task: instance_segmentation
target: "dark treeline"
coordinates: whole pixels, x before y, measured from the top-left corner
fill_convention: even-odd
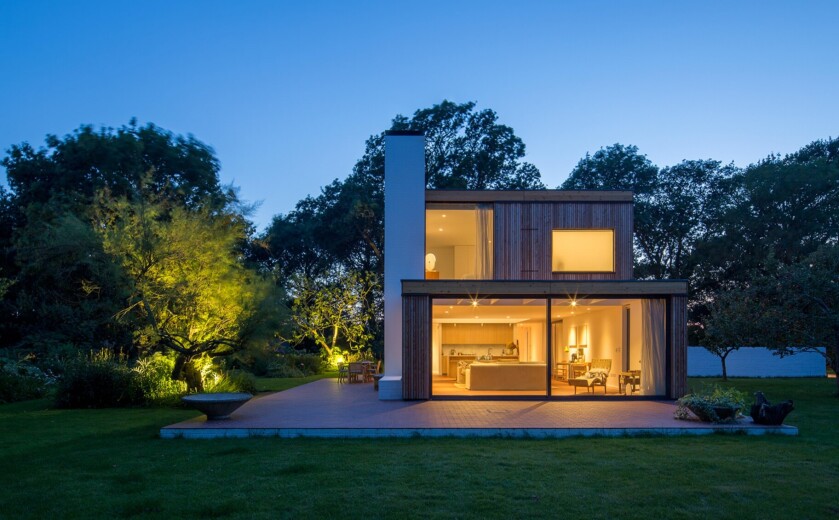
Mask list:
[[[76,350],[114,348],[138,357],[150,352],[167,352],[176,358],[175,377],[188,380],[189,362],[202,355],[220,356],[281,342],[324,354],[382,355],[382,313],[384,132],[370,137],[352,172],[297,203],[292,211],[276,216],[266,231],[257,235],[233,189],[219,185],[218,162],[211,149],[193,138],[176,136],[152,125],[131,124],[118,130],[83,127],[62,139],[50,135],[41,150],[25,144],[10,147],[4,159],[11,191],[0,191],[0,349],[49,355]],[[835,258],[839,233],[839,139],[818,140],[789,155],[771,155],[743,168],[710,159],[687,160],[664,168],[654,164],[634,146],[613,144],[582,158],[559,189],[623,189],[635,192],[635,276],[646,279],[678,278],[690,280],[691,344],[702,343],[718,351],[747,344],[828,348],[828,360],[835,368],[838,332]],[[439,189],[545,189],[538,168],[524,161],[525,143],[490,110],[448,101],[392,120],[389,130],[422,130],[426,136],[427,187]],[[777,321],[782,301],[794,301],[805,312]],[[730,327],[738,320],[761,325],[757,328]],[[732,297],[752,305],[731,306]],[[796,286],[797,300],[788,294]]]

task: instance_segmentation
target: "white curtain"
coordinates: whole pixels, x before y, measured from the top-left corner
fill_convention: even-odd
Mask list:
[[[641,375],[640,382],[642,395],[664,395],[666,391],[665,356],[665,301],[661,299],[642,299],[641,304],[642,337],[641,360]]]
[[[493,247],[491,243],[493,231],[493,210],[491,205],[478,205],[477,209],[476,244],[476,279],[493,279]]]

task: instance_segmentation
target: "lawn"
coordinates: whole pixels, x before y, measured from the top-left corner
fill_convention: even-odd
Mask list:
[[[740,379],[727,383],[747,392],[763,389],[771,400],[794,398],[796,409],[786,422],[800,427],[800,437],[725,435],[699,437],[583,438],[556,440],[464,439],[334,440],[296,439],[160,440],[156,435],[160,427],[196,415],[189,410],[171,409],[53,410],[45,399],[0,406],[0,518],[280,518],[369,517],[518,518],[826,518],[839,516],[836,488],[839,477],[839,399],[832,396],[836,383],[827,379],[773,380]],[[262,388],[286,388],[290,381],[266,380]]]

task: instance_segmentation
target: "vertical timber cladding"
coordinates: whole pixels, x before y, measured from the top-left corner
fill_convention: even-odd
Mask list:
[[[632,280],[632,260],[633,206],[631,202],[496,202],[494,206],[495,270],[495,280]],[[615,273],[552,273],[552,229],[615,229]]]
[[[670,305],[672,320],[672,338],[671,342],[673,351],[672,384],[672,394],[668,397],[675,398],[679,398],[687,393],[687,320],[688,316],[687,309],[687,296],[672,296]]]
[[[403,356],[402,378],[403,392],[403,400],[425,400],[430,399],[431,389],[431,339],[430,335],[431,327],[431,309],[430,298],[426,295],[403,296],[403,338],[402,342]]]

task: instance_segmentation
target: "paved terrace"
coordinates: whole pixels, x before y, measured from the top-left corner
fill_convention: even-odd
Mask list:
[[[227,420],[207,421],[204,416],[164,427],[160,431],[161,438],[211,438],[260,436],[275,437],[405,437],[412,436],[435,437],[489,437],[494,436],[548,438],[579,436],[663,435],[708,434],[718,431],[736,431],[751,434],[777,433],[797,436],[798,429],[792,426],[770,427],[754,424],[750,418],[742,419],[736,424],[715,425],[696,421],[680,421],[673,418],[675,405],[670,402],[632,400],[618,401],[380,401],[371,384],[339,384],[336,379],[323,379],[291,389],[258,397],[245,404]]]

